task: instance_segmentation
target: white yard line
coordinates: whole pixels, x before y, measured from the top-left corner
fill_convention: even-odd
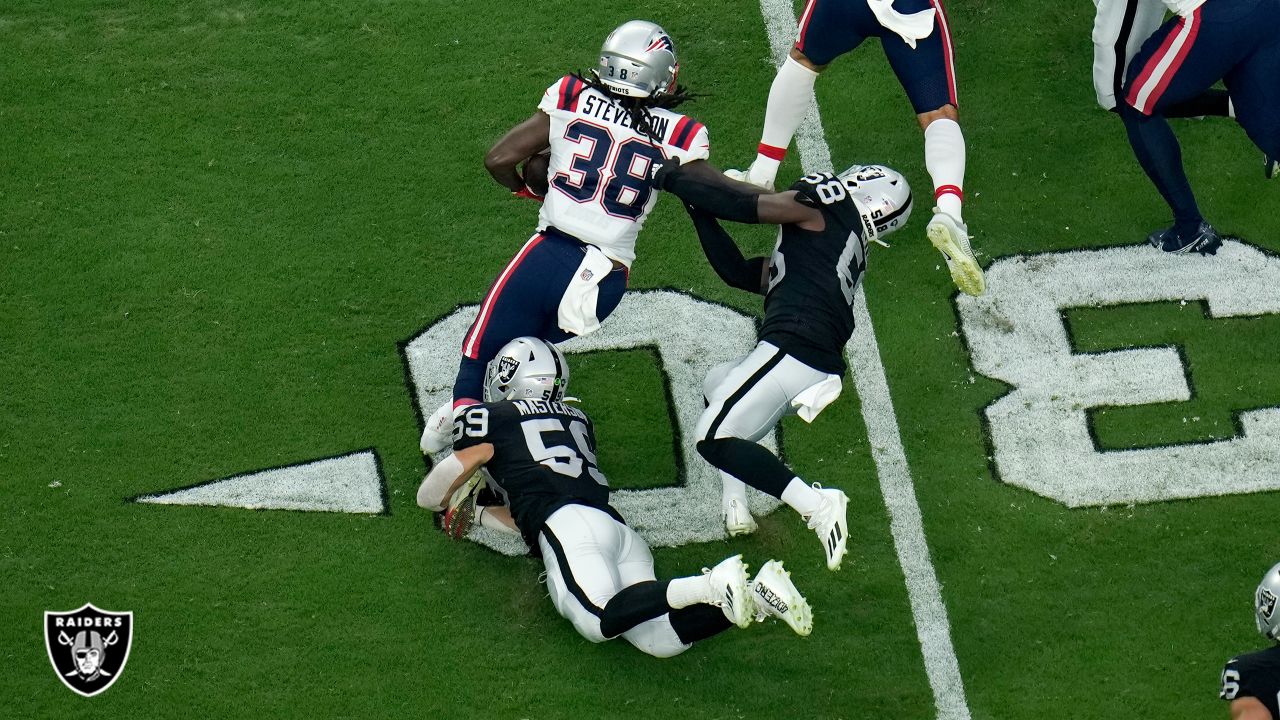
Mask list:
[[[925,666],[940,720],[969,720],[970,714],[951,636],[947,612],[940,593],[940,585],[930,557],[919,508],[871,318],[861,285],[855,300],[856,329],[847,346],[854,382],[862,404],[862,410],[900,565],[903,571]],[[794,138],[805,173],[833,170],[816,100],[811,98],[811,107]],[[796,18],[791,0],[759,0],[776,65],[780,65],[795,40]]]

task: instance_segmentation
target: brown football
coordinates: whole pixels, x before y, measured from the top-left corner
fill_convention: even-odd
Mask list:
[[[548,189],[548,179],[549,153],[540,153],[526,160],[521,169],[521,174],[526,184],[532,191],[541,196],[545,195]]]

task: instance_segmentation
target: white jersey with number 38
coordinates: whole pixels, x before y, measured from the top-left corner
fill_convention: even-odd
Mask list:
[[[647,184],[648,169],[655,160],[676,158],[682,163],[709,157],[709,140],[704,125],[671,110],[652,109],[654,139],[632,129],[630,114],[606,96],[574,76],[565,76],[547,89],[538,107],[550,116],[550,161],[548,169],[548,189],[539,217],[539,231],[551,227],[598,247],[610,258],[630,267],[635,259],[635,240],[656,200],[657,192]]]

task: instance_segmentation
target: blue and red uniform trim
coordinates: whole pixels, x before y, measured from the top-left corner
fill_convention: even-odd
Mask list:
[[[581,80],[571,75],[567,75],[561,80],[558,92],[558,96],[557,109],[564,111],[576,111],[580,95],[585,86]]]
[[[685,150],[689,150],[692,144],[693,140],[703,128],[703,124],[686,117],[682,117],[675,127],[670,140],[670,144]]]

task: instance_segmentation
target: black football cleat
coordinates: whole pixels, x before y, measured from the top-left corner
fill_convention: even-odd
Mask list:
[[[1164,252],[1174,254],[1188,254],[1194,252],[1203,255],[1216,255],[1217,250],[1221,247],[1222,241],[1216,230],[1207,222],[1201,221],[1196,233],[1189,236],[1184,236],[1178,233],[1175,226],[1152,233],[1148,238],[1148,243]]]

